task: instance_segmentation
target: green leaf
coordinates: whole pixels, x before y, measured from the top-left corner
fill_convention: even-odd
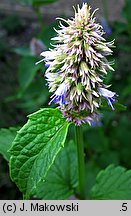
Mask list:
[[[35,6],[40,6],[41,5],[53,3],[57,1],[58,0],[17,0],[23,3],[28,4]]]
[[[34,6],[41,6],[41,5],[53,3],[57,1],[58,0],[32,0],[33,7]]]
[[[7,129],[4,128],[0,129],[0,152],[7,161],[9,161],[10,155],[10,153],[8,151],[11,146],[14,139],[16,135],[18,128],[12,128],[14,127]]]
[[[128,82],[125,86],[122,92],[122,96],[123,98],[126,97],[130,96],[131,90],[131,76],[128,76]],[[123,100],[125,100],[124,98]]]
[[[93,187],[91,191],[91,197],[92,199],[101,200],[126,200],[131,199],[131,170],[128,170],[128,171],[124,168],[119,166],[115,167],[113,166],[115,165],[110,165],[104,170],[99,172],[96,179],[96,183]]]
[[[113,104],[116,112],[119,111],[126,111],[126,109],[127,109],[125,105],[118,103],[120,102],[116,102]]]
[[[55,37],[56,36],[56,32],[57,31],[53,30],[58,28],[58,24],[59,24],[58,20],[57,20],[48,26],[44,28],[43,28],[39,34],[38,38],[41,40],[42,40],[46,47],[50,48],[53,46],[51,44],[53,44],[53,40],[52,43],[51,42],[51,38]]]
[[[125,19],[126,17],[126,19],[131,26],[130,22],[131,24],[131,1],[129,0],[125,0],[125,5],[123,11],[123,15]]]
[[[19,83],[21,91],[21,92],[25,91],[30,84],[33,80],[35,76],[37,71],[41,68],[41,65],[40,64],[36,65],[35,66],[36,61],[37,61],[35,57],[23,57],[20,62],[19,65],[19,75],[18,80],[19,78]]]
[[[131,167],[131,124],[129,122],[129,114],[128,116],[126,112],[123,116],[122,114],[117,121],[117,126],[115,127],[110,128],[108,135],[109,138],[110,136],[110,145],[112,142],[112,147],[114,152],[117,152],[119,156],[119,160],[128,167]]]
[[[85,189],[86,199],[89,199],[89,193],[94,184],[95,184],[96,178],[97,175],[100,170],[100,167],[94,162],[96,161],[90,160],[89,162],[89,159],[85,165],[86,172],[85,175],[85,181],[86,187]]]
[[[100,127],[92,128],[90,127],[87,132],[86,130],[84,134],[85,138],[85,147],[87,147],[87,152],[89,147],[90,149],[90,150],[97,153],[98,154],[105,152],[108,148],[109,142],[107,138],[103,129],[103,126],[102,128]]]
[[[71,142],[67,143],[58,156],[55,161],[48,173],[45,182],[41,182],[35,193],[36,198],[40,198],[46,200],[61,200],[69,198],[70,196],[75,194],[75,191],[78,184],[77,165],[76,148],[73,141],[69,141]]]
[[[120,102],[115,102],[114,101],[113,106],[115,109],[114,111],[116,112],[125,111],[126,110],[126,106],[123,106],[125,105],[118,103]],[[111,107],[108,105],[106,99],[102,99],[102,107],[101,108],[108,111],[112,111]]]
[[[14,141],[11,149],[10,170],[12,180],[16,183],[20,190],[20,191],[24,193],[27,199],[33,192],[41,181],[44,181],[47,174],[57,155],[64,145],[68,129],[69,124],[66,120],[58,109],[48,108],[44,108],[39,111],[29,115],[29,120],[21,129],[18,133]]]
[[[43,107],[43,104],[47,104],[48,103],[49,93],[47,86],[44,79],[41,76],[41,80],[40,78],[34,82],[32,82],[28,88],[22,96],[22,98],[21,99],[17,105],[19,107],[23,109],[25,113],[29,114],[30,113],[37,111],[42,105]]]
[[[14,48],[12,51],[22,56],[27,56],[25,57],[33,56],[33,55],[30,50],[29,48],[23,47],[16,47],[18,48]]]

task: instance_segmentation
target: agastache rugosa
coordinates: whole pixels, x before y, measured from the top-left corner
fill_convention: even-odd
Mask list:
[[[45,65],[48,67],[45,74],[50,91],[53,93],[50,103],[54,102],[59,105],[59,108],[68,121],[71,121],[78,125],[88,122],[91,126],[92,125],[99,123],[101,115],[98,113],[98,109],[102,103],[101,100],[102,97],[106,98],[109,106],[114,110],[112,103],[116,101],[116,93],[111,91],[107,90],[108,86],[103,83],[104,78],[107,74],[109,70],[113,70],[111,63],[107,60],[107,56],[112,54],[111,46],[112,48],[115,41],[107,42],[103,37],[104,33],[103,29],[101,25],[95,22],[97,20],[94,17],[95,10],[91,15],[91,8],[84,2],[81,9],[78,4],[77,11],[75,8],[75,17],[71,19],[66,20],[64,19],[60,19],[59,26],[60,30],[54,30],[57,32],[57,36],[51,39],[56,42],[53,48],[48,51],[42,52],[41,55],[45,58],[40,61],[45,61]],[[62,23],[65,22],[66,26]]]

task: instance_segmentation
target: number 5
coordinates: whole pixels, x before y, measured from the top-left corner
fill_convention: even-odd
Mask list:
[[[127,211],[127,203],[122,203],[122,211]]]

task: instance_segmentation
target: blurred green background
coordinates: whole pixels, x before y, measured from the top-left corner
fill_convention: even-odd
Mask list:
[[[50,38],[55,35],[54,27],[58,28],[55,18],[60,16],[67,18],[73,15],[74,11],[71,7],[86,1],[94,9],[98,7],[100,9],[96,14],[98,22],[102,24],[106,33],[105,36],[107,40],[111,40],[115,38],[115,45],[114,54],[111,58],[114,62],[114,66],[115,72],[109,73],[105,81],[107,84],[112,83],[112,91],[118,92],[119,98],[119,102],[127,106],[127,110],[120,112],[113,112],[109,109],[103,113],[102,127],[94,128],[84,127],[85,132],[84,137],[87,161],[89,160],[88,166],[90,184],[92,185],[98,171],[110,164],[121,165],[131,170],[131,0],[117,0],[117,5],[115,0],[98,0],[82,1],[70,0],[66,1],[60,0],[1,0],[0,3],[0,87],[0,99],[1,103],[0,110],[0,128],[6,128],[0,130],[0,152],[4,145],[6,152],[6,144],[15,138],[16,130],[12,127],[21,127],[27,120],[26,116],[42,107],[48,107],[49,93],[45,82],[44,75],[45,69],[43,63],[35,67],[35,62],[40,60],[39,55],[43,50],[47,50],[50,46]],[[10,181],[8,163],[4,157],[0,154],[0,199],[21,199],[22,195],[14,184]]]

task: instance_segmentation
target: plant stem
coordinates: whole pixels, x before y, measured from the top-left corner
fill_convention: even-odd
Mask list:
[[[80,199],[85,199],[85,170],[84,155],[84,149],[83,140],[82,127],[80,126],[75,126],[75,138],[77,146],[77,150],[78,166],[78,171],[79,181],[79,185]]]
[[[43,17],[41,16],[40,9],[38,6],[33,6],[34,11],[36,15],[40,25],[41,25],[42,28],[45,27],[43,20]]]

